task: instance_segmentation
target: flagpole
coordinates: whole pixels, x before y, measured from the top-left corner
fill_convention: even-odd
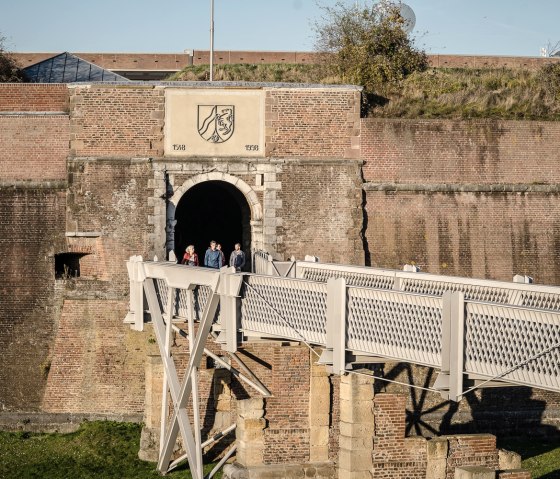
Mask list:
[[[213,80],[213,68],[214,46],[214,0],[211,0],[211,12],[210,35],[210,74],[209,79],[211,83]]]

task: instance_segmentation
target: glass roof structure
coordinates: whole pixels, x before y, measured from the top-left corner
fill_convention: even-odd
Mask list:
[[[98,66],[67,52],[65,52],[25,68],[22,71],[27,82],[36,83],[62,83],[85,82],[102,82],[129,81],[128,79],[109,70],[104,69]]]

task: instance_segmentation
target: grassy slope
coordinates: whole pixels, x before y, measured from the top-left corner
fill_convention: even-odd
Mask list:
[[[84,423],[77,432],[69,434],[37,434],[0,432],[0,479],[29,479],[33,478],[50,479],[113,479],[155,479],[160,477],[155,468],[155,463],[144,462],[138,459],[141,425],[105,421],[99,422]],[[183,467],[165,476],[174,479],[192,478],[189,471]],[[221,477],[221,473],[213,477]]]
[[[137,424],[118,423],[106,421],[86,423],[75,433],[67,434],[36,434],[0,432],[0,479],[28,479],[32,478],[53,479],[106,479],[155,479],[161,477],[155,470],[155,464],[141,461],[137,458],[141,426]],[[552,441],[543,440],[509,441],[502,443],[500,447],[517,452],[522,455],[524,468],[531,470],[534,479],[560,479],[560,439]],[[166,476],[172,479],[183,479],[191,477],[188,470],[183,468]],[[220,473],[213,477],[222,477]]]
[[[560,64],[535,71],[496,69],[432,69],[411,75],[398,87],[388,87],[375,98],[371,98],[369,116],[401,118],[484,118],[530,120],[560,120]],[[319,65],[291,64],[236,64],[215,66],[215,81],[293,82],[334,84],[345,83],[342,79],[330,74],[326,68]],[[208,79],[208,65],[186,67],[182,72],[172,76],[170,80],[196,80],[203,81]]]
[[[505,441],[499,445],[499,447],[516,452],[522,456],[522,467],[531,471],[532,479],[560,479],[560,439],[550,440],[543,439],[538,441],[537,439],[521,441],[515,440]]]

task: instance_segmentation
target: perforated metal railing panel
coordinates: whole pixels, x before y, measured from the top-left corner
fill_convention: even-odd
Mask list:
[[[396,280],[400,279],[400,291],[423,295],[442,296],[445,291],[459,291],[464,293],[466,300],[489,302],[504,304],[513,304],[555,311],[560,311],[560,293],[537,291],[538,285],[526,285],[526,290],[520,288],[512,282],[512,287],[508,287],[508,283],[477,280],[486,284],[476,284],[478,281],[469,278],[451,277],[418,273],[419,277],[412,277],[407,273],[363,267],[360,271],[355,271],[358,267],[350,266],[323,265],[319,263],[316,265],[305,263],[299,267],[301,278],[312,281],[326,282],[331,278],[344,278],[348,286],[353,286],[387,290],[394,289]]]
[[[558,347],[545,354],[539,355],[540,353],[560,343],[560,313],[532,310],[523,308],[479,303],[466,303],[465,330],[465,371],[489,378],[499,375],[534,356],[540,356],[502,377],[509,381],[560,391],[560,351]]]
[[[549,293],[534,291],[523,291],[521,294],[521,302],[522,306],[538,308],[560,312],[560,294]]]
[[[301,280],[259,276],[245,276],[241,292],[241,324],[243,329],[299,341],[303,340],[315,344],[326,345],[326,324],[327,286],[323,283],[313,283]]]
[[[360,288],[348,288],[348,313],[347,342],[348,348],[363,352],[437,367],[441,367],[442,309],[442,300],[437,298],[385,291],[379,291]]]
[[[175,295],[175,306],[172,314],[177,317],[184,318],[188,318],[188,298],[191,297],[193,304],[192,306],[195,320],[200,320],[205,307],[211,292],[211,288],[207,286],[201,286],[199,285],[191,292],[185,289],[177,289]],[[167,312],[168,288],[166,281],[162,279],[156,279],[156,294],[162,311],[165,315]]]
[[[345,271],[341,269],[329,269],[308,267],[301,267],[301,272],[303,279],[321,282],[326,282],[331,278],[344,278],[347,284],[351,286],[366,287],[380,289],[392,289],[394,284],[394,277],[390,276],[371,273],[366,273]]]
[[[500,303],[508,303],[510,299],[511,290],[506,288],[494,287],[483,285],[478,285],[466,284],[458,282],[447,282],[439,280],[432,280],[405,278],[401,284],[401,289],[404,291],[419,294],[442,296],[445,291],[457,291],[465,293],[465,299],[469,300],[484,301]]]

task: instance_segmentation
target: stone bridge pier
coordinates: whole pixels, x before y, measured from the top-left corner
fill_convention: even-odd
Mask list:
[[[205,429],[203,437],[224,430],[229,420],[237,425],[234,434],[223,438],[223,443],[206,450],[206,461],[217,461],[225,447],[235,443],[237,453],[224,468],[224,479],[316,478],[365,479],[432,479],[473,478],[530,479],[530,473],[520,469],[520,456],[496,449],[496,437],[490,434],[460,435],[427,438],[415,436],[405,437],[406,395],[374,392],[374,380],[366,370],[339,376],[329,374],[325,366],[317,364],[317,352],[297,342],[261,341],[247,342],[238,352],[246,363],[271,391],[272,397],[262,397],[245,388],[227,371],[213,368],[211,362],[201,361],[208,366],[200,369],[200,392],[207,395],[199,400]],[[146,410],[141,457],[153,460],[157,458],[161,412],[161,384],[163,369],[159,358],[154,356],[147,363]],[[178,351],[182,344],[178,337],[174,347]],[[187,356],[175,359],[186,364]],[[219,345],[208,345],[214,350],[219,351]],[[177,450],[175,458],[182,454]]]

